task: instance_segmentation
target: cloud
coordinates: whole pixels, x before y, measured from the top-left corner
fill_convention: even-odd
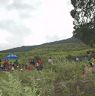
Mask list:
[[[20,18],[17,10],[11,10],[9,11],[5,9],[7,8],[0,8],[0,22],[1,22],[5,21],[3,22],[10,20],[15,21],[20,20]]]
[[[16,10],[21,18],[24,18],[31,17],[34,10],[36,10],[40,5],[40,0],[0,0],[0,10],[1,8],[7,11],[15,11]]]
[[[50,36],[51,35],[47,35],[46,38],[47,42],[52,42],[58,40],[60,40],[60,37],[56,35]]]
[[[0,0],[0,7],[5,7],[9,5],[10,5],[11,0]]]
[[[1,6],[0,7],[3,7],[11,9],[15,9],[15,8],[19,10],[20,9],[29,9],[33,8],[38,7],[39,3],[40,5],[40,0],[0,0],[0,4]]]
[[[8,6],[7,7],[7,8],[12,9],[14,8],[19,10],[20,9],[21,10],[22,8],[22,10],[34,8],[32,7],[30,2],[23,2],[26,0],[13,0],[13,2]],[[29,1],[30,0],[28,0],[28,1]]]
[[[26,20],[32,17],[33,10],[38,6],[36,5],[40,5],[39,4],[38,0],[33,1],[35,0],[0,0],[0,25],[1,35],[3,32],[3,36],[5,37],[0,38],[0,42],[1,40],[3,41],[1,42],[0,43],[1,44],[0,48],[4,48],[6,45],[6,48],[8,48],[20,46],[24,45],[23,40],[26,37],[31,34],[32,34],[31,28],[28,28],[24,22],[23,24],[23,20]]]
[[[40,4],[39,0],[12,0],[14,1],[10,4],[11,5],[7,7],[11,8],[22,9],[22,10],[27,9],[31,9],[37,7],[38,7],[39,3]]]
[[[12,21],[6,21],[4,22],[4,21],[0,22],[0,29],[5,30],[6,31],[6,33],[4,33],[7,38],[7,40],[4,38],[2,40],[6,40],[8,44],[5,45],[8,46],[10,49],[12,46],[17,47],[19,45],[19,46],[25,45],[23,44],[23,39],[24,39],[24,37],[28,36],[31,33],[31,30],[29,30],[28,28],[23,25],[23,24],[20,24],[20,22],[17,22],[17,23]],[[9,32],[9,34],[11,34],[11,36],[10,37],[8,36],[8,32]],[[7,32],[7,31],[9,31]],[[6,33],[7,33],[7,34]]]
[[[24,44],[27,45],[37,45],[47,42],[46,39],[45,34],[40,32],[34,32],[33,34],[28,36],[24,37]]]
[[[4,43],[0,42],[2,48],[8,48],[20,46],[26,45],[30,45],[41,44],[46,42],[57,41],[55,40],[65,39],[72,36],[72,32],[73,28],[72,21],[73,21],[71,18],[69,13],[72,7],[70,4],[69,0],[65,1],[67,0],[0,0],[0,25],[1,35],[4,31],[6,34],[6,38],[2,37],[3,42]]]
[[[20,22],[16,22],[9,20],[5,21],[1,21],[0,24],[0,28],[3,29],[7,30],[12,34],[21,36],[26,35],[30,33],[31,33],[29,29],[24,25]],[[18,33],[20,34],[17,34]]]
[[[10,34],[11,33],[3,29],[0,29],[0,50],[2,50],[6,48],[10,48],[10,44],[11,45],[8,41],[8,39],[12,37],[12,35]]]
[[[7,41],[9,37],[13,36],[7,31],[2,29],[0,29],[0,44],[3,43],[1,44],[6,43],[8,43],[8,41]],[[2,35],[2,33],[3,33],[3,34]]]
[[[7,6],[7,9],[10,10],[16,9],[18,12],[20,17],[23,18],[27,18],[31,17],[34,11],[35,10],[39,7],[40,3],[40,0],[13,0],[13,1],[14,2]]]
[[[13,1],[10,5],[6,6],[6,8],[8,11],[12,10],[16,10],[17,11],[19,16],[22,18],[26,18],[31,16],[32,15],[31,12],[33,8],[34,7],[30,4],[32,3],[27,2],[29,3],[24,3],[25,0],[21,1],[23,0],[13,0]]]

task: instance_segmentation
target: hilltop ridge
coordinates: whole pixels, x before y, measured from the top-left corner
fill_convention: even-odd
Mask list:
[[[70,45],[71,49],[75,46],[75,47],[80,44],[80,45],[84,46],[86,45],[82,43],[79,39],[72,37],[64,40],[62,40],[56,41],[42,44],[41,45],[27,46],[23,46],[10,49],[6,50],[0,51],[0,53],[15,52],[20,52],[29,51],[33,50],[37,48],[44,48],[42,47],[47,48],[45,47],[52,48],[50,47],[55,48],[57,47],[57,48],[62,46],[63,48],[64,46],[64,50],[67,46],[69,47]]]

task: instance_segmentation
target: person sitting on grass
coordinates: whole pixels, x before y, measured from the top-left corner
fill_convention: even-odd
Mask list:
[[[9,68],[9,60],[5,59],[3,63],[4,67],[4,68],[7,72]]]
[[[25,67],[27,69],[25,70],[31,71],[33,68],[32,63],[32,59],[29,59]]]
[[[41,58],[38,58],[36,61],[36,69],[38,70],[42,70],[43,68],[43,62]]]

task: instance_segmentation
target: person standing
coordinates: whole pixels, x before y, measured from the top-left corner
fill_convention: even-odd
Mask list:
[[[51,57],[48,58],[48,63],[51,64],[53,64],[53,61]]]

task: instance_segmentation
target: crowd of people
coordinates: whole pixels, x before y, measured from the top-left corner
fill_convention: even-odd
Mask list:
[[[33,59],[35,58],[32,59],[30,58],[27,63],[25,68],[28,70],[33,70],[31,69],[36,68],[38,70],[42,70],[43,68],[43,62],[42,58],[37,58]]]
[[[12,61],[7,59],[3,60],[0,59],[0,71],[7,71],[17,69],[19,67],[19,63],[18,60],[16,60]]]
[[[44,62],[42,58],[38,56],[39,57],[30,58],[26,60],[28,61],[24,64],[20,64],[19,60],[17,59],[12,61],[7,59],[3,60],[0,59],[0,71],[11,71],[12,69],[12,71],[16,69],[24,70],[33,71],[31,70],[35,69],[39,71],[43,69]],[[89,62],[85,62],[85,65],[82,70],[81,75],[82,77],[86,77],[91,76],[94,72],[95,74],[95,55],[93,56],[89,59],[86,58],[85,60]],[[53,64],[53,60],[52,57],[49,57],[47,60],[48,64],[52,65]],[[78,56],[76,60],[77,61],[79,61]]]
[[[43,65],[44,63],[42,58],[40,57],[37,57],[33,58],[29,58],[25,64],[20,64],[18,59],[12,61],[7,59],[3,60],[0,59],[0,71],[8,71],[17,69],[24,70],[22,69],[29,70],[30,71],[34,69],[38,70],[38,71],[43,69]],[[51,57],[49,57],[47,61],[49,64],[53,64],[53,61]]]
[[[44,61],[43,62],[42,58],[38,57],[34,57],[36,58],[29,59],[27,64],[26,67],[27,70],[33,70],[31,69],[36,68],[38,71],[43,69]],[[49,63],[47,64],[53,64],[53,61],[51,57],[49,57],[47,62]]]

